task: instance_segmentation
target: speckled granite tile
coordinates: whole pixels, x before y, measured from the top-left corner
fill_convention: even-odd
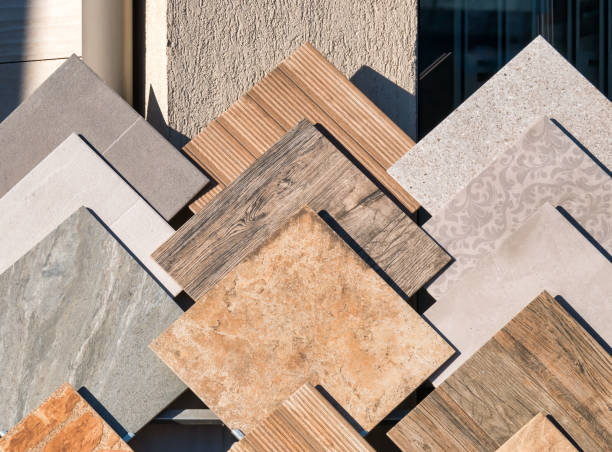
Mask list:
[[[0,211],[4,213],[0,218],[0,273],[5,270],[81,206],[89,207],[113,232],[136,257],[172,295],[176,295],[183,289],[149,255],[175,232],[113,169],[77,136],[72,134],[0,199]]]
[[[578,451],[559,429],[542,413],[538,413],[534,418],[523,427],[497,450],[497,452],[573,452]]]
[[[558,121],[575,134],[576,138],[607,167],[612,167],[612,135],[609,128],[612,123],[612,104],[551,46],[542,37],[538,37],[506,65],[389,169],[389,173],[432,215],[436,215],[445,204],[474,177],[487,167],[494,158],[510,146],[538,117],[545,115]]]
[[[23,419],[0,440],[0,452],[54,452],[58,451],[69,452],[108,452],[112,451],[125,452],[133,451],[117,434],[67,382],[46,399],[42,404]]]
[[[427,289],[434,298],[439,298],[453,282],[459,280],[464,272],[475,266],[480,258],[493,251],[544,203],[563,207],[605,250],[612,251],[612,178],[568,137],[564,132],[547,118],[543,117],[538,120],[514,145],[502,153],[490,166],[477,176],[423,226],[455,260]]]
[[[185,385],[148,349],[148,344],[181,315],[182,311],[159,285],[152,279],[121,245],[87,209],[80,208],[0,276],[0,426],[7,431],[47,398],[49,394],[66,381],[79,390],[84,387],[118,423],[105,418],[115,429],[136,432],[185,390]]]
[[[231,271],[200,300],[151,344],[152,349],[228,426],[248,433],[305,382],[322,386],[363,429],[370,430],[415,389],[452,354],[452,348],[401,298],[312,210],[305,208],[274,232],[272,236]]]
[[[207,184],[208,179],[179,152],[150,126],[139,115],[76,56],[72,56],[53,73],[38,89],[0,124],[0,159],[3,163],[0,167],[0,197],[4,194],[72,133],[80,134],[101,154],[106,156],[110,164],[130,182],[137,191],[167,220],[171,218],[191,200]]]
[[[423,314],[445,338],[459,350],[459,354],[432,379],[436,387],[441,383],[544,289],[554,296],[560,295],[572,303],[572,307],[601,338],[609,344],[612,340],[612,302],[612,263],[598,250],[559,212],[549,204],[545,204],[501,244],[498,249],[482,259],[456,282]]]

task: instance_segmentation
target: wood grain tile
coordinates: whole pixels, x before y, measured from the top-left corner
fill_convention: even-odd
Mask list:
[[[505,443],[496,452],[573,452],[578,451],[559,429],[542,413],[539,413],[516,433]]]
[[[317,213],[322,211],[346,233],[359,249],[379,267],[380,271],[409,296],[413,294],[448,262],[448,256],[390,199],[386,196],[353,164],[312,126],[304,120],[287,134],[187,223],[153,254],[154,259],[180,283],[194,300],[198,300],[218,281],[304,205],[309,204]]]
[[[231,452],[263,452],[282,451],[286,452],[297,451],[325,452],[331,450],[341,452],[373,452],[374,450],[317,390],[311,384],[306,383],[286,400],[247,436],[232,447]]]
[[[370,430],[452,354],[449,345],[313,211],[306,207],[284,224],[219,282],[150,346],[160,357],[229,427],[248,433],[306,381],[314,385],[320,384],[365,430]]]
[[[65,383],[46,400],[0,439],[0,451],[5,452],[59,452],[103,452],[110,451],[127,452],[132,450],[117,434],[68,383]]]
[[[414,142],[316,50],[309,44],[305,44],[256,85],[208,127],[216,127],[217,122],[229,133],[228,144],[209,141],[206,129],[185,146],[185,151],[197,161],[216,160],[220,162],[235,162],[241,151],[236,149],[234,141],[238,142],[254,156],[258,157],[287,131],[296,126],[299,121],[305,118],[314,124],[319,123],[378,181],[410,212],[415,212],[420,205],[386,172],[387,168],[412,147]],[[205,204],[203,199],[192,204],[191,208],[195,212]],[[223,182],[224,173],[217,174],[213,171],[210,175]]]
[[[609,409],[612,403],[612,357],[548,292],[543,292],[504,327],[429,396],[391,430],[388,434],[402,450],[450,450],[492,451],[500,447],[537,414],[543,412],[551,414],[582,450],[597,451],[609,450],[612,439],[612,418]],[[590,302],[606,302],[602,299]]]

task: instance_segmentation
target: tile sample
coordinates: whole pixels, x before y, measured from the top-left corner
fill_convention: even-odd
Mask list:
[[[496,251],[483,258],[427,310],[424,315],[436,328],[460,353],[433,381],[436,387],[474,353],[498,330],[509,321],[543,289],[555,295],[562,295],[591,328],[607,343],[612,343],[612,263],[598,250],[560,213],[549,204],[545,204],[515,232],[502,243]]]
[[[0,274],[52,231],[82,205],[90,208],[117,237],[172,295],[177,295],[182,289],[149,255],[173,234],[174,230],[101,158],[77,136],[72,134],[4,195],[0,200],[0,211],[4,213],[0,218]]]
[[[439,298],[454,281],[460,280],[463,273],[477,264],[480,258],[492,252],[544,203],[563,207],[604,249],[612,251],[612,178],[589,156],[576,145],[560,128],[544,117],[539,119],[515,144],[496,158],[491,165],[471,181],[448,202],[446,206],[425,224],[424,228],[455,260],[427,289],[434,298]]]
[[[394,123],[310,44],[306,43],[286,59],[185,146],[185,151],[199,164],[223,187],[228,185],[271,146],[304,118],[314,124],[321,124],[348,152],[359,163],[377,180],[408,210],[413,213],[419,208],[418,203],[386,172],[387,168],[413,146],[414,142]],[[192,210],[197,213],[211,198],[204,197],[192,204]]]
[[[307,203],[317,212],[324,211],[329,220],[336,223],[367,259],[373,261],[378,269],[409,297],[448,263],[449,257],[389,198],[329,141],[306,121],[302,121],[184,225],[152,255],[196,302],[216,283],[248,254],[270,237],[275,230]]]
[[[576,452],[577,450],[559,429],[542,413],[538,413],[535,417],[524,426],[497,450],[497,452]]]
[[[362,451],[374,452],[374,450],[320,393],[310,383],[306,383],[279,406],[247,436],[233,445],[230,450],[234,452],[267,452],[272,450],[326,452],[331,450],[336,451]]]
[[[22,452],[33,451],[52,452],[56,451],[73,452],[101,452],[114,451],[127,452],[132,450],[117,434],[75,390],[66,382],[52,394],[42,404],[23,419],[0,440],[0,452]]]
[[[144,271],[140,265],[87,209],[80,208],[56,229],[0,276],[0,323],[2,327],[0,345],[0,427],[8,430],[37,406],[53,391],[66,381],[79,390],[84,387],[118,423],[121,428],[108,421],[115,429],[136,432],[179,395],[186,388],[148,347],[149,343],[181,315],[182,311],[158,284]]]
[[[160,357],[228,427],[249,433],[305,382],[322,385],[335,401],[365,430],[370,430],[452,355],[452,348],[310,208],[305,208],[284,224],[239,264],[150,345]]]
[[[72,133],[80,135],[114,167],[134,188],[146,200],[167,220],[171,218],[191,200],[208,182],[207,178],[160,135],[122,99],[102,82],[89,68],[73,55],[53,73],[35,92],[0,124],[0,158],[4,164],[0,168],[0,197],[4,194]]]
[[[612,418],[609,409],[612,403],[612,357],[549,293],[543,292],[498,332],[476,353],[395,426],[387,435],[404,451],[495,450],[502,445],[539,412],[549,413],[584,451],[605,451],[612,443]],[[604,302],[605,299],[589,299],[591,303]],[[577,301],[567,298],[569,304]]]
[[[542,37],[538,37],[509,62],[389,169],[389,173],[409,192],[418,200],[429,213],[435,216],[452,197],[484,169],[539,117],[544,115],[556,120],[573,133],[576,139],[609,168],[612,167],[612,136],[609,132],[612,121],[612,103],[592,85]]]

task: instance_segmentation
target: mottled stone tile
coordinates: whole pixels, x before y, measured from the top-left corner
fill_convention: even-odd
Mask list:
[[[136,432],[181,393],[186,388],[148,347],[149,343],[181,315],[182,311],[158,284],[89,211],[81,207],[31,250],[0,275],[0,426],[7,431],[37,406],[53,391],[66,381],[79,390],[85,389],[113,419],[104,417],[118,431]]]
[[[535,452],[573,452],[578,451],[559,429],[543,413],[539,413],[497,450],[497,452],[518,452],[522,451]]]
[[[127,452],[132,450],[117,434],[68,383],[65,383],[40,405],[23,419],[0,440],[0,452],[54,452],[58,451],[69,452],[105,452],[110,451]]]
[[[305,382],[322,386],[363,429],[370,430],[404,399],[452,354],[452,348],[311,209],[305,208],[283,225],[212,288],[174,324],[151,344],[152,349],[228,426],[248,433]]]

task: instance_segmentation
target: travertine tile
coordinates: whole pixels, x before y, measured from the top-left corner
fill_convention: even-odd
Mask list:
[[[574,452],[577,450],[559,429],[542,413],[539,413],[498,449],[497,452]]]
[[[612,135],[609,130],[612,119],[612,104],[543,38],[539,36],[506,65],[389,169],[389,173],[434,217],[449,200],[483,170],[540,116],[545,115],[558,121],[575,135],[577,139],[607,167],[612,167]]]
[[[401,298],[313,211],[307,207],[293,217],[229,273],[166,331],[151,344],[152,348],[201,399],[230,427],[248,433],[305,382],[321,386],[366,430],[370,430],[452,354],[452,348]]]
[[[117,422],[104,418],[123,436],[122,429],[135,433],[185,390],[185,386],[148,348],[148,344],[181,315],[181,309],[91,213],[84,208],[80,208],[25,255],[0,275],[0,407],[0,428],[8,430],[43,401],[58,387],[66,381],[79,390],[86,389]]]
[[[175,232],[109,165],[77,136],[72,134],[35,167],[0,199],[0,211],[4,213],[0,218],[0,274],[59,225],[80,206],[87,206],[99,217],[136,257],[167,289],[173,295],[177,295],[182,289],[149,255]]]
[[[549,204],[545,204],[499,246],[497,250],[480,260],[478,264],[468,271],[423,314],[451,344],[458,349],[459,354],[433,381],[436,387],[474,353],[498,330],[509,321],[543,289],[556,296],[561,295],[595,332],[607,343],[612,342],[612,302],[612,263],[598,250],[560,213]]]
[[[58,451],[69,452],[101,452],[114,451],[127,452],[132,450],[117,434],[68,383],[65,383],[37,408],[23,419],[0,440],[0,451],[5,452],[54,452]]]
[[[424,226],[431,236],[452,255],[455,260],[428,288],[429,293],[436,298],[440,297],[454,281],[460,280],[463,273],[477,264],[480,258],[493,251],[544,203],[563,207],[605,250],[612,251],[612,178],[559,128],[547,118],[540,118],[514,145],[503,152],[489,166],[458,193],[433,217]]]
[[[0,167],[0,197],[4,194],[72,133],[80,135],[99,153],[106,156],[110,164],[131,183],[136,191],[145,199],[167,220],[171,218],[191,200],[207,183],[208,179],[148,124],[144,124],[144,119],[93,73],[86,65],[73,55],[52,74],[36,91],[0,124],[0,158],[3,163]],[[130,130],[136,130],[141,136],[135,140]]]

